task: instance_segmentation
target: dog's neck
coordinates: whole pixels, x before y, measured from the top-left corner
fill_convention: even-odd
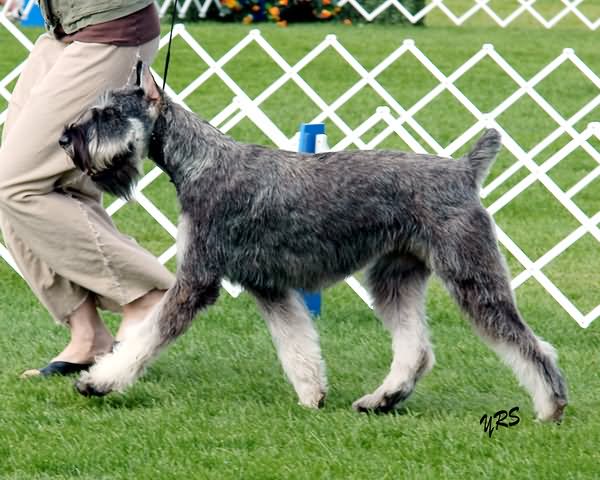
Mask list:
[[[178,167],[167,159],[176,158],[177,142],[170,140],[170,131],[169,124],[174,115],[172,108],[167,102],[163,101],[160,107],[160,112],[150,136],[148,151],[148,157],[155,162],[158,167],[166,173],[172,183],[177,187],[182,180],[182,173]]]
[[[164,140],[168,130],[167,123],[162,111],[155,122],[150,137],[148,151],[148,157],[155,162],[157,166],[170,176],[165,160],[164,151]]]
[[[159,115],[155,123],[150,137],[148,155],[169,177],[178,189],[200,173],[204,167],[215,166],[215,160],[213,152],[216,144],[221,151],[234,147],[235,142],[208,123],[168,99],[164,99],[161,105]]]

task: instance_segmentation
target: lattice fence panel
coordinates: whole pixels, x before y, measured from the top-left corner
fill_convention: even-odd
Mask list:
[[[317,113],[304,121],[325,122],[339,133],[332,150],[352,148],[372,149],[384,146],[391,139],[396,139],[415,152],[428,152],[446,156],[458,155],[475,140],[484,128],[493,127],[501,131],[505,150],[515,159],[482,188],[481,196],[496,219],[534,189],[540,190],[565,216],[560,238],[554,238],[544,251],[532,254],[520,244],[521,231],[512,231],[500,221],[497,230],[499,241],[514,262],[512,286],[518,288],[529,280],[535,281],[583,328],[600,316],[599,290],[598,280],[592,287],[557,284],[548,272],[574,251],[587,262],[598,262],[600,242],[600,200],[583,208],[577,200],[581,194],[591,189],[600,176],[600,152],[597,147],[600,136],[600,123],[590,123],[578,130],[576,126],[600,105],[600,78],[571,49],[567,49],[527,81],[488,43],[447,76],[410,40],[406,40],[371,69],[365,68],[334,35],[329,35],[296,63],[290,64],[257,30],[253,30],[220,58],[215,58],[181,25],[176,25],[174,36],[199,58],[197,77],[176,92],[167,84],[167,92],[187,109],[189,100],[208,83],[217,80],[231,92],[232,100],[209,121],[226,133],[247,121],[270,142],[281,148],[293,148],[293,140],[265,109],[265,105],[285,88],[292,86],[314,105]],[[565,118],[538,90],[541,83],[560,69],[573,68],[581,78],[592,85],[593,96]],[[409,59],[430,74],[434,86],[406,109],[380,80],[396,61]],[[491,62],[497,69],[497,77],[514,83],[514,91],[498,104],[484,111],[457,86],[465,76],[471,74],[484,62]],[[302,76],[321,56],[333,54],[346,64],[356,78],[333,99],[326,101]],[[257,49],[277,71],[273,81],[259,93],[250,95],[225,71],[230,62],[238,62],[247,49]],[[551,128],[534,146],[524,147],[508,129],[501,117],[519,102],[527,100],[546,116]],[[433,108],[442,95],[451,98],[473,122],[460,126],[460,132],[444,147],[419,117],[428,108]],[[165,177],[158,168],[152,168],[137,186],[137,207],[160,226],[172,240],[171,246],[157,256],[164,263],[175,256],[176,227],[165,211],[165,206],[149,198],[148,189]],[[560,166],[568,167],[572,157],[584,155],[593,165],[576,182],[566,188],[554,179],[552,173]],[[380,106],[364,113],[360,124],[352,126],[344,119],[343,109],[354,99],[366,94]],[[17,65],[0,83],[0,95],[8,101],[10,94],[7,87],[20,73],[23,65]],[[371,298],[358,279],[351,276],[346,282],[366,304],[371,305]],[[22,45],[31,50],[32,45],[15,27],[0,16],[0,23],[10,30]],[[106,208],[111,215],[132,207],[121,200],[116,200]],[[0,256],[16,269],[9,252],[0,244]],[[576,298],[582,297],[591,308],[582,311],[573,299],[574,290]],[[223,287],[235,298],[242,290],[226,282]],[[546,159],[542,153],[554,145],[554,152]],[[0,126],[5,122],[6,110],[0,113]],[[566,137],[568,141],[558,148],[555,143]],[[168,40],[165,36],[160,43],[160,49],[165,48]],[[540,211],[544,223],[551,220]]]

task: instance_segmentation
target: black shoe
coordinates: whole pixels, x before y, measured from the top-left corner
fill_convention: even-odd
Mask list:
[[[90,363],[83,364],[60,361],[49,362],[49,364],[43,368],[28,370],[21,375],[21,378],[26,378],[36,376],[51,376],[55,375],[64,376],[87,370],[94,364]]]

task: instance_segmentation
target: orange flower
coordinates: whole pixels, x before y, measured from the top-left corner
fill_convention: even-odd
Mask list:
[[[227,8],[232,9],[236,6],[237,3],[236,0],[223,0],[223,3]]]
[[[322,1],[323,5],[329,5],[331,2],[331,0],[324,0]]]
[[[332,16],[332,13],[329,11],[324,9],[321,11],[320,18],[328,18]]]
[[[249,24],[253,22],[253,18],[252,15],[248,14],[250,15],[245,16],[242,21],[244,25],[245,24]]]
[[[276,24],[280,27],[287,27],[288,24],[286,20],[281,20],[283,21],[278,21]]]
[[[274,17],[279,17],[280,13],[280,11],[278,7],[272,7],[267,11]]]
[[[260,10],[260,6],[256,4],[252,6],[252,11],[257,12]]]
[[[288,4],[288,0],[279,0],[279,4],[282,5],[287,6]]]
[[[343,22],[346,25],[352,25],[352,23],[351,19],[347,18],[348,19],[344,19]]]

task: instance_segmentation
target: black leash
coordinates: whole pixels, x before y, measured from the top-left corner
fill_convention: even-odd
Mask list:
[[[164,91],[166,84],[167,77],[170,60],[171,47],[172,41],[175,18],[177,11],[178,4],[177,0],[175,0],[173,5],[171,26],[168,47],[165,62],[162,91]]]

